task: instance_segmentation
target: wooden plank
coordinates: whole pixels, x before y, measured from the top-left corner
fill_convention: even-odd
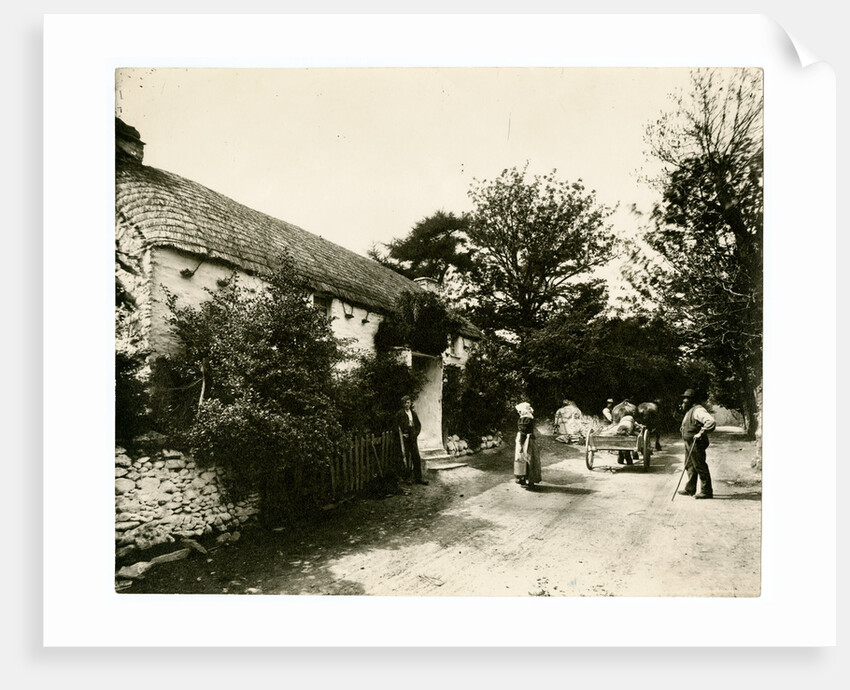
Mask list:
[[[349,478],[347,490],[350,492],[353,491],[355,483],[355,469],[356,447],[356,437],[352,437],[350,451],[347,460],[347,469]]]
[[[342,468],[344,456],[344,453],[341,453],[335,460],[336,478],[336,482],[335,495],[338,496],[341,494],[342,480]]]
[[[590,440],[590,446],[596,450],[637,450],[637,446],[639,441],[639,437],[633,436],[592,436]]]
[[[363,474],[363,488],[367,485],[371,478],[370,472],[371,468],[369,450],[370,441],[369,436],[364,436],[362,440],[362,452]]]
[[[383,477],[383,473],[380,460],[380,449],[383,441],[382,437],[378,437],[373,435],[372,440],[373,441],[372,446],[373,459],[375,471],[375,476]]]
[[[354,490],[357,491],[361,488],[361,454],[362,438],[358,438],[355,442],[355,452],[354,475],[355,480],[354,483]]]
[[[387,472],[388,468],[387,466],[388,446],[388,440],[387,431],[382,435],[381,456],[382,468],[383,472]]]
[[[388,435],[386,431],[382,436],[383,441],[382,446],[382,459],[384,472],[388,472],[388,456],[389,450]]]
[[[344,494],[348,492],[351,476],[349,470],[351,463],[351,444],[349,444],[345,455],[342,459],[342,491]]]
[[[348,460],[349,483],[348,488],[349,492],[354,489],[355,472],[356,446],[356,439],[352,437],[352,442],[351,449]]]
[[[384,468],[385,472],[389,472],[390,468],[391,446],[391,432],[386,432],[385,436],[386,436],[383,456],[385,465]]]
[[[337,496],[342,496],[343,487],[343,476],[342,472],[344,463],[345,454],[343,451],[336,460],[336,474],[337,478],[336,493]]]
[[[368,437],[364,435],[361,439],[361,489],[365,487],[368,482]]]
[[[357,490],[360,491],[366,484],[366,471],[365,462],[363,458],[363,451],[365,447],[362,435],[357,441]]]

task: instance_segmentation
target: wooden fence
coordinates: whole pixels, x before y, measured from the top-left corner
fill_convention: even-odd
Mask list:
[[[379,436],[370,435],[351,438],[347,453],[331,462],[329,482],[330,498],[336,500],[360,491],[376,479],[398,472],[402,467],[400,444],[397,431],[387,431]]]

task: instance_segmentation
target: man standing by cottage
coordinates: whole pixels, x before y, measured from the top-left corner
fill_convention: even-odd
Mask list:
[[[709,469],[707,464],[706,451],[709,444],[708,434],[716,428],[716,421],[699,402],[699,399],[694,389],[688,389],[682,394],[681,410],[685,413],[681,426],[682,437],[685,442],[686,460],[685,469],[688,475],[688,480],[684,488],[678,491],[679,494],[693,496],[697,499],[713,499],[713,491]],[[697,478],[700,483],[700,490],[697,494]]]
[[[396,426],[399,433],[402,452],[405,463],[412,465],[414,480],[416,484],[426,485],[430,483],[422,478],[421,459],[418,447],[418,436],[421,430],[421,423],[412,405],[412,399],[405,395],[402,399],[402,408],[396,415]]]

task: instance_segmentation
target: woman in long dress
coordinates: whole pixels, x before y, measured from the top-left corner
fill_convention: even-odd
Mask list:
[[[529,488],[533,488],[535,484],[540,483],[542,479],[539,452],[536,442],[534,426],[533,409],[529,403],[523,402],[515,406],[519,416],[515,448],[514,471],[516,482]]]

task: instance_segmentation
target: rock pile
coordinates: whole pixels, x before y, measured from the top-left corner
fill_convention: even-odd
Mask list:
[[[470,447],[467,441],[462,439],[457,435],[453,435],[448,437],[446,444],[446,451],[451,455],[456,457],[471,454],[476,451]],[[502,438],[500,432],[493,435],[482,436],[480,449],[496,447],[502,444]]]
[[[116,554],[119,558],[137,549],[144,550],[159,544],[174,542],[176,538],[182,538],[228,532],[253,519],[259,513],[257,496],[234,503],[229,501],[221,490],[221,482],[218,470],[199,468],[190,456],[174,450],[162,450],[151,456],[131,458],[123,448],[116,448],[115,465],[116,520],[115,524]]]
[[[469,447],[467,441],[461,439],[456,434],[448,437],[446,444],[446,451],[451,455],[455,457],[470,454],[473,452]]]
[[[497,432],[496,434],[483,436],[481,438],[481,448],[491,448],[496,447],[501,445],[502,441],[501,433]]]

